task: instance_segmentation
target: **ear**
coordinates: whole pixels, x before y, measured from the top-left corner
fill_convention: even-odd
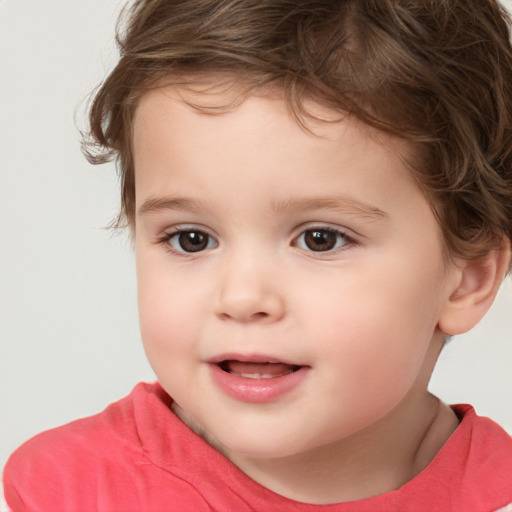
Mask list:
[[[491,306],[506,274],[509,269],[511,253],[510,242],[506,237],[502,243],[502,249],[491,251],[483,257],[463,262],[457,267],[457,274],[456,285],[443,308],[438,323],[439,330],[450,336],[466,332],[473,328],[483,317]]]

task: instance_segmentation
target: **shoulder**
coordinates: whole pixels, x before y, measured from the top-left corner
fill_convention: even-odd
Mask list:
[[[6,467],[7,469],[39,463],[51,464],[54,460],[60,466],[65,465],[77,459],[83,463],[90,455],[94,455],[99,452],[106,456],[113,455],[120,456],[115,450],[121,446],[130,447],[136,439],[136,428],[134,420],[134,402],[142,389],[148,385],[138,384],[130,395],[117,402],[111,404],[103,411],[98,414],[77,420],[57,428],[46,431],[37,435],[18,448],[10,458]]]
[[[511,503],[500,509],[493,512],[512,512],[512,501]]]
[[[501,467],[505,470],[512,472],[512,437],[499,425],[489,418],[477,415],[473,407],[466,404],[459,404],[452,407],[455,412],[462,420],[459,428],[461,431],[461,440],[467,438],[471,444],[471,452],[467,456],[469,460],[484,464],[488,461],[492,461],[493,466],[497,468]]]
[[[452,440],[452,449],[458,451],[458,455],[453,457],[461,463],[454,470],[460,472],[460,490],[471,502],[494,506],[493,510],[498,509],[512,502],[512,437],[500,426],[489,418],[477,415],[473,407],[464,404],[453,407],[454,411],[462,418],[458,431]]]
[[[451,407],[461,422],[425,470],[403,486],[396,494],[391,493],[399,502],[402,510],[417,510],[418,503],[428,495],[430,512],[462,511],[467,512],[499,511],[512,502],[512,438],[496,423],[488,418],[478,416],[471,405],[462,404]]]
[[[103,412],[42,433],[29,440],[12,454],[4,469],[4,486],[6,500],[13,510],[71,510],[78,511],[96,508],[96,498],[106,486],[126,486],[133,478],[133,467],[147,463],[140,440],[137,416],[145,413],[153,401],[159,403],[166,398],[158,385],[138,384],[129,396],[108,406]]]

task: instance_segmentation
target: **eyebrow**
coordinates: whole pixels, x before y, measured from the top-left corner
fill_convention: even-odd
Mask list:
[[[377,207],[354,199],[349,197],[313,197],[309,198],[297,198],[289,199],[275,203],[273,206],[274,211],[278,214],[294,213],[303,211],[324,210],[329,210],[372,220],[383,220],[387,218],[388,214]],[[168,210],[196,212],[204,209],[203,204],[198,201],[186,198],[161,197],[147,199],[139,209],[139,215],[153,214]]]
[[[163,211],[170,210],[190,211],[194,212],[201,209],[201,205],[199,202],[189,199],[183,198],[161,197],[159,198],[150,198],[143,203],[139,210],[139,215],[158,213]]]
[[[377,207],[355,199],[350,197],[317,197],[290,199],[280,202],[275,205],[276,212],[281,213],[293,213],[302,211],[323,210],[329,210],[359,217],[366,218],[373,220],[384,220],[390,216],[384,211]]]

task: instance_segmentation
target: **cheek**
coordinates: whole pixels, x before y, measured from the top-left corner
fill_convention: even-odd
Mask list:
[[[394,275],[383,268],[384,272],[377,274],[365,273],[366,279],[351,277],[340,280],[339,284],[326,282],[322,288],[325,293],[321,299],[309,300],[306,310],[314,313],[309,317],[315,320],[307,328],[311,336],[315,336],[315,324],[318,334],[317,357],[335,366],[342,374],[341,378],[351,382],[362,383],[369,392],[378,394],[385,389],[381,382],[387,382],[388,388],[401,387],[414,379],[420,370],[435,332],[439,310],[439,293],[434,279],[418,279],[413,269],[402,266],[402,272]],[[416,276],[414,281],[404,276]]]
[[[153,360],[175,357],[189,346],[190,340],[194,338],[194,332],[198,329],[200,312],[200,302],[192,287],[176,272],[171,273],[165,270],[165,266],[140,256],[137,265],[138,299],[141,332],[143,343],[151,363],[153,364]]]
[[[139,312],[142,341],[147,358],[159,382],[170,395],[179,403],[186,404],[199,398],[194,393],[198,388],[196,380],[197,376],[194,371],[194,365],[197,360],[199,333],[199,316],[191,303],[191,297],[185,293],[178,291],[176,282],[148,279],[144,276],[139,282]]]

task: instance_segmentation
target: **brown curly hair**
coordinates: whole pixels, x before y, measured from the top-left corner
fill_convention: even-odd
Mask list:
[[[266,85],[279,85],[290,108],[299,122],[309,115],[303,101],[310,98],[337,111],[355,115],[369,125],[411,142],[416,148],[412,170],[441,225],[449,254],[473,259],[501,246],[504,235],[512,240],[512,54],[509,36],[510,19],[496,0],[229,0],[138,0],[121,15],[117,38],[121,59],[96,92],[90,110],[90,131],[84,137],[83,150],[93,164],[116,159],[121,178],[122,204],[116,226],[135,223],[135,188],[131,141],[133,118],[140,97],[150,89],[164,84],[191,84],[200,77],[228,77],[247,94]]]

